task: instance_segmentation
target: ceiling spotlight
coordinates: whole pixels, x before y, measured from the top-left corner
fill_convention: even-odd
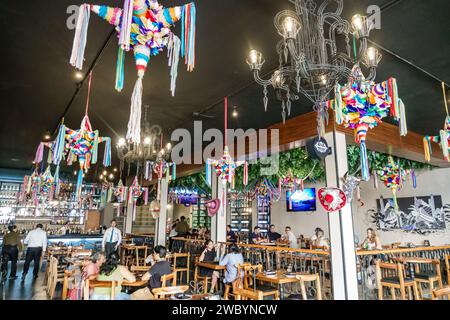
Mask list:
[[[169,142],[168,144],[167,142],[166,148],[167,150],[171,150],[172,146],[173,145]]]
[[[116,172],[119,170],[116,168],[114,168],[113,171]]]
[[[47,130],[45,134],[44,135],[44,140],[50,140],[51,139],[51,135],[49,131]]]
[[[234,106],[233,108],[232,115],[234,118],[238,117],[238,115],[237,106]]]
[[[77,171],[75,169],[74,174],[75,175],[77,175]]]
[[[75,78],[79,80],[83,79],[84,76],[83,75],[81,72],[76,72],[75,74]]]
[[[107,171],[105,169],[102,174],[105,175],[107,175]]]
[[[112,173],[109,175],[109,179],[112,180],[114,179],[114,175]]]

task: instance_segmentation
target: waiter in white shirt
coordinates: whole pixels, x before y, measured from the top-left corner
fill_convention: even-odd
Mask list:
[[[40,260],[42,255],[46,250],[47,246],[47,233],[43,229],[43,224],[37,224],[36,228],[28,233],[24,241],[25,244],[27,244],[27,248],[24,266],[23,268],[22,281],[24,281],[28,272],[31,261],[34,261],[34,265],[33,274],[34,278],[37,278],[40,264]]]
[[[109,254],[116,252],[118,248],[122,241],[122,237],[121,232],[117,227],[116,229],[116,221],[114,218],[111,222],[111,227],[106,230],[104,236],[103,235],[102,245],[103,251],[104,251],[107,258],[111,255]]]

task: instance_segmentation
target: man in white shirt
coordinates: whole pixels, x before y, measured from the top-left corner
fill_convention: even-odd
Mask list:
[[[30,265],[31,261],[34,261],[34,265],[33,274],[34,278],[37,278],[40,264],[40,260],[42,255],[46,250],[47,246],[47,233],[43,229],[43,224],[37,224],[36,228],[28,233],[24,241],[27,246],[27,250],[26,255],[24,266],[23,268],[22,281],[24,281],[28,272]]]
[[[122,241],[122,237],[121,232],[117,227],[116,229],[116,221],[114,218],[111,222],[111,227],[106,230],[103,237],[102,244],[103,251],[104,251],[107,258],[109,257],[111,253],[117,252],[118,248]]]
[[[284,236],[283,234],[282,239],[289,242],[289,247],[292,248],[298,248],[297,241],[297,239],[293,232],[291,231],[291,227],[287,226],[286,225]]]

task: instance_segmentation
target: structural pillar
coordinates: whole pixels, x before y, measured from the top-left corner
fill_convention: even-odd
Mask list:
[[[155,234],[155,244],[165,246],[166,244],[166,239],[167,217],[167,212],[168,190],[168,178],[163,178],[160,183],[161,183],[160,190],[160,211],[159,216],[157,220]]]
[[[213,173],[212,182],[212,199],[220,199],[220,207],[218,211],[215,216],[211,218],[211,238],[215,243],[222,242],[226,242],[226,235],[227,213],[227,194],[226,190],[227,186],[224,186],[222,182],[215,173]]]
[[[332,286],[333,292],[333,296],[335,300],[358,300],[358,294],[357,272],[356,261],[356,255],[354,239],[354,229],[351,203],[347,203],[339,212],[333,212],[328,214],[331,255]],[[335,131],[325,134],[325,138],[332,149],[332,155],[328,156],[325,161],[326,169],[326,181],[327,187],[337,187],[342,189],[343,183],[342,177],[348,172],[347,149],[345,134]]]
[[[124,229],[124,233],[126,234],[130,234],[132,233],[133,215],[133,201],[127,201],[126,217],[125,218],[124,225],[125,223]]]

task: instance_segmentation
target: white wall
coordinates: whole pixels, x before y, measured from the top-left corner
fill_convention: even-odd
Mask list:
[[[440,169],[416,171],[417,183],[417,189],[413,188],[410,176],[408,176],[407,180],[402,190],[397,193],[397,197],[430,196],[430,195],[441,196],[443,205],[450,204],[450,168]],[[361,208],[354,202],[353,206],[354,212],[355,231],[361,241],[364,237],[367,226],[375,227],[375,225],[371,224],[369,214],[366,212],[370,209],[377,209],[377,205],[376,200],[382,196],[385,198],[392,198],[392,194],[390,190],[385,187],[383,183],[379,181],[377,190],[374,187],[373,179],[372,181],[362,183],[361,188],[361,197],[365,205]],[[387,244],[395,242],[422,244],[424,240],[429,240],[432,245],[439,245],[450,244],[450,224],[447,224],[447,230],[425,236],[401,231],[385,232],[378,231],[382,244]]]
[[[306,237],[310,237],[314,232],[314,228],[319,227],[325,231],[325,236],[329,238],[328,229],[328,214],[322,208],[318,200],[317,203],[317,211],[309,213],[305,212],[287,213],[286,206],[285,191],[280,201],[273,204],[271,217],[272,223],[276,225],[277,232],[283,233],[284,227],[289,225],[297,236],[302,234]],[[417,189],[413,188],[411,180],[409,176],[404,186],[403,190],[398,193],[397,197],[427,196],[432,194],[441,196],[444,204],[450,204],[450,168],[442,169],[416,171],[417,181]],[[361,183],[361,200],[366,204],[361,208],[354,199],[353,204],[353,208],[354,230],[361,243],[364,238],[368,227],[376,227],[370,221],[368,210],[377,208],[377,204],[376,200],[382,196],[386,198],[392,198],[392,192],[384,186],[381,181],[378,181],[378,189],[375,189],[373,180]],[[446,230],[433,234],[424,236],[400,231],[388,232],[377,231],[382,244],[389,244],[395,242],[422,244],[424,240],[430,240],[431,245],[437,245],[450,244],[450,223]],[[317,190],[323,186],[323,181],[316,184],[305,184],[305,188],[311,187],[315,187]]]

